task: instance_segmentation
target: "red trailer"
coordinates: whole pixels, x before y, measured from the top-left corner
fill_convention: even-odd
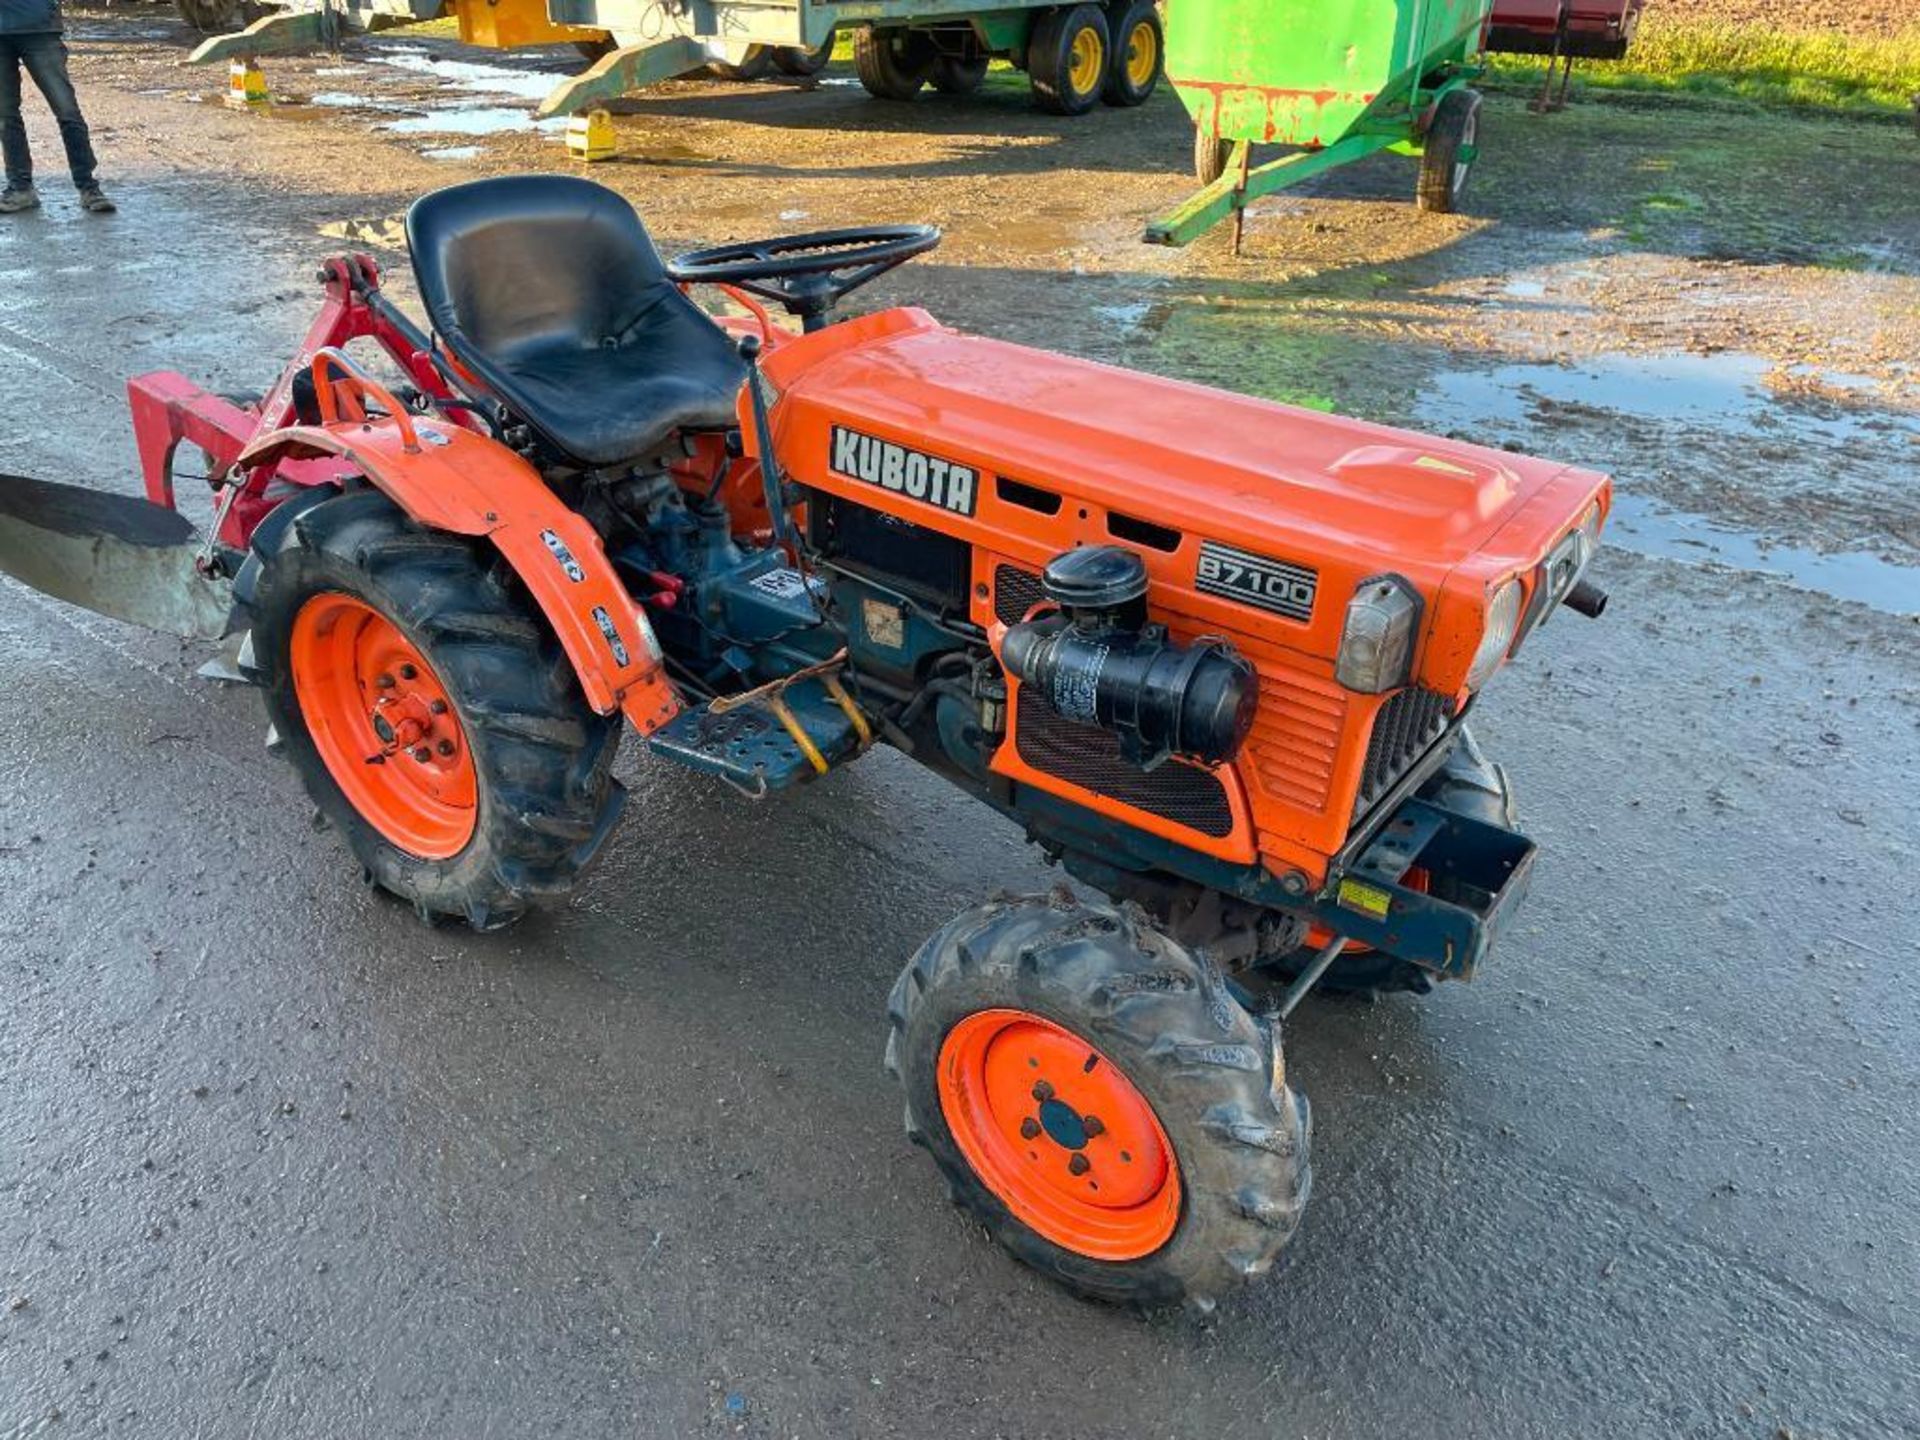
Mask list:
[[[1574,59],[1618,60],[1626,54],[1646,0],[1494,0],[1485,48],[1490,52],[1548,55],[1549,65],[1542,92],[1534,104],[1536,111],[1563,107]],[[1556,66],[1560,71],[1557,93],[1554,84]]]

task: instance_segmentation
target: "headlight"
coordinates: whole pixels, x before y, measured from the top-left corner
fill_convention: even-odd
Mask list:
[[[1410,582],[1394,574],[1364,580],[1349,603],[1336,660],[1336,680],[1346,688],[1361,693],[1378,694],[1403,686],[1410,677],[1414,642],[1421,602]]]
[[[1477,691],[1495,671],[1512,648],[1522,611],[1523,589],[1518,579],[1509,579],[1501,585],[1488,605],[1482,636],[1466,678],[1467,689]]]

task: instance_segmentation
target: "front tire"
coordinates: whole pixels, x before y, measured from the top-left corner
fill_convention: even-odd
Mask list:
[[[1474,158],[1482,100],[1478,92],[1461,86],[1448,92],[1438,104],[1424,140],[1418,186],[1418,208],[1433,213],[1452,213],[1456,211]]]
[[[418,527],[381,493],[365,489],[318,504],[277,528],[252,590],[253,646],[270,717],[320,814],[342,835],[371,882],[412,903],[424,918],[455,915],[482,931],[507,925],[524,913],[530,896],[565,890],[597,852],[621,807],[623,792],[611,774],[621,719],[594,714],[548,627],[501,569],[466,539]]]
[[[1274,1033],[1233,999],[1219,970],[1150,927],[1137,911],[1080,902],[1064,892],[996,901],[963,913],[922,946],[891,992],[886,1063],[905,1088],[907,1133],[933,1155],[960,1203],[1014,1256],[1090,1299],[1147,1307],[1183,1302],[1204,1309],[1246,1280],[1267,1271],[1296,1228],[1310,1188],[1308,1107],[1286,1085]]]

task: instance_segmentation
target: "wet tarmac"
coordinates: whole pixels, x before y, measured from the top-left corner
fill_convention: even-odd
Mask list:
[[[1557,619],[1485,698],[1476,730],[1511,771],[1543,861],[1517,928],[1476,983],[1372,1004],[1310,1000],[1287,1028],[1289,1077],[1315,1105],[1315,1196],[1275,1276],[1206,1319],[1135,1319],[1074,1301],[1015,1264],[949,1206],[880,1068],[885,988],[925,934],[986,892],[1053,881],[1017,833],[890,752],[764,806],[626,752],[632,805],[605,859],[570,899],[502,936],[429,929],[366,889],[263,739],[258,698],[193,678],[204,653],[0,585],[0,1436],[1368,1436],[1900,1437],[1920,1433],[1920,969],[1912,877],[1920,860],[1920,640],[1906,551],[1876,542],[1871,595],[1779,561],[1782,546],[1836,554],[1818,523],[1715,519],[1778,544],[1681,560],[1652,497],[1623,503],[1605,620]],[[310,316],[321,225],[381,215],[468,162],[419,159],[330,116],[252,151],[220,147],[249,118],[154,96],[141,68],[81,76],[114,158],[119,217],[84,217],[54,180],[41,215],[0,225],[0,469],[133,490],[123,377],[165,365],[227,391],[264,386]],[[1080,349],[1209,375],[1202,299],[1119,270],[1062,282],[1051,260],[974,251],[963,212],[951,256],[888,283],[973,329],[1026,337],[1049,305],[1169,305],[1070,335]],[[1530,400],[1455,417],[1491,436],[1606,450],[1629,495],[1688,434],[1741,454],[1758,381],[1740,377],[1738,401],[1664,419],[1627,392],[1606,396],[1645,428],[1545,422]],[[716,238],[790,207],[834,223],[835,190],[794,183],[723,222],[653,198],[669,236]],[[1383,331],[1349,337],[1380,374],[1480,372],[1489,365]],[[1556,239],[1544,230],[1477,259],[1501,290]],[[1347,402],[1342,371],[1301,365],[1252,378]],[[623,186],[692,184],[651,165],[615,168]],[[319,144],[380,163],[331,179]],[[1776,405],[1790,437],[1820,433],[1796,400]],[[1905,426],[1903,400],[1838,402]],[[1750,462],[1730,479],[1764,498],[1773,472]],[[1122,251],[1075,231],[1081,258]]]

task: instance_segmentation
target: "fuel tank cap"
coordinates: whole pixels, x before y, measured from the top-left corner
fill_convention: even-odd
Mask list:
[[[1144,561],[1136,552],[1120,546],[1103,545],[1077,548],[1055,557],[1046,567],[1041,578],[1045,593],[1064,609],[1111,609],[1137,600],[1145,595],[1149,581]]]

